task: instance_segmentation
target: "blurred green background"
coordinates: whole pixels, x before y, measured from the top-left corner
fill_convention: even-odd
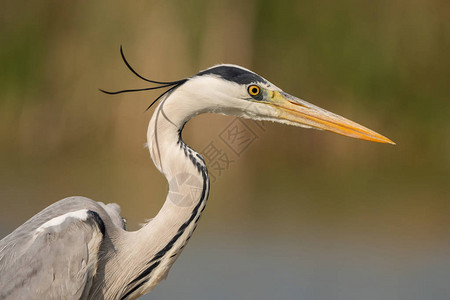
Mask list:
[[[150,294],[150,299],[450,299],[450,259],[450,100],[450,2],[441,0],[345,1],[120,1],[1,1],[0,21],[0,237],[4,236],[47,205],[67,196],[82,195],[98,201],[119,203],[132,231],[138,228],[140,223],[156,214],[166,196],[167,182],[155,169],[144,146],[148,121],[153,113],[143,111],[159,93],[148,92],[110,96],[101,94],[97,88],[114,90],[149,86],[129,73],[120,59],[119,46],[123,45],[128,60],[142,75],[155,80],[169,81],[184,78],[217,63],[235,63],[251,69],[290,93],[362,124],[394,140],[396,147],[345,138],[334,134],[268,123],[260,124],[245,121],[258,137],[212,184],[209,202],[195,235],[166,280]],[[185,141],[199,151],[212,141],[220,142],[219,135],[235,118],[215,115],[202,115],[189,122],[184,134]]]

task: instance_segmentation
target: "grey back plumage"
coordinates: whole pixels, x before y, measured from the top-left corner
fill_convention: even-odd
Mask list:
[[[0,274],[9,276],[0,276],[0,299],[87,299],[97,267],[99,251],[105,232],[105,226],[111,227],[122,226],[122,219],[119,214],[120,210],[117,205],[106,205],[81,197],[70,197],[57,202],[43,210],[22,225],[9,235],[0,241]]]

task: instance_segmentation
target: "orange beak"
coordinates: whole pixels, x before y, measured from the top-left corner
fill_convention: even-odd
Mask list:
[[[331,131],[346,136],[375,142],[384,143],[395,144],[394,142],[378,133],[352,121],[323,109],[286,93],[277,91],[271,91],[272,94],[269,104],[276,108],[280,113],[279,118],[289,121],[298,125],[318,129]]]

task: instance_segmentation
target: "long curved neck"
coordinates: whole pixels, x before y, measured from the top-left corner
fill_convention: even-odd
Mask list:
[[[147,227],[153,228],[157,227],[164,236],[172,237],[170,242],[173,243],[177,240],[185,240],[192,232],[206,203],[209,191],[209,181],[205,162],[201,156],[182,141],[181,132],[187,119],[191,115],[180,115],[176,108],[176,100],[168,96],[157,108],[150,122],[148,130],[148,144],[151,156],[157,168],[167,178],[169,189],[165,203],[157,215]]]
[[[158,282],[165,278],[170,268],[189,239],[194,230],[202,212],[205,207],[209,192],[209,180],[205,163],[202,157],[183,142],[181,138],[181,132],[186,121],[193,115],[199,113],[193,108],[180,115],[177,104],[181,101],[169,95],[161,103],[155,111],[149,125],[147,138],[151,156],[157,168],[167,178],[169,185],[169,191],[164,205],[155,217],[135,234],[133,238],[137,245],[129,257],[137,257],[130,273],[131,279],[124,293],[130,295],[135,292],[151,290]]]
[[[196,111],[186,112],[180,114],[177,109],[177,100],[173,97],[167,97],[157,108],[150,122],[147,135],[149,148],[152,159],[158,169],[167,179],[169,186],[169,190],[165,203],[157,215],[152,221],[151,228],[160,223],[166,224],[165,231],[169,226],[174,228],[178,225],[183,225],[182,230],[185,230],[187,226],[191,225],[193,218],[197,221],[203,207],[205,206],[209,191],[209,183],[207,171],[205,163],[201,156],[182,141],[181,133],[185,123]]]

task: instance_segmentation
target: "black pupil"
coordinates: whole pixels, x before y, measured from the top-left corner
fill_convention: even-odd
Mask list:
[[[258,88],[254,87],[253,87],[251,91],[252,91],[253,94],[257,94],[258,92]]]

